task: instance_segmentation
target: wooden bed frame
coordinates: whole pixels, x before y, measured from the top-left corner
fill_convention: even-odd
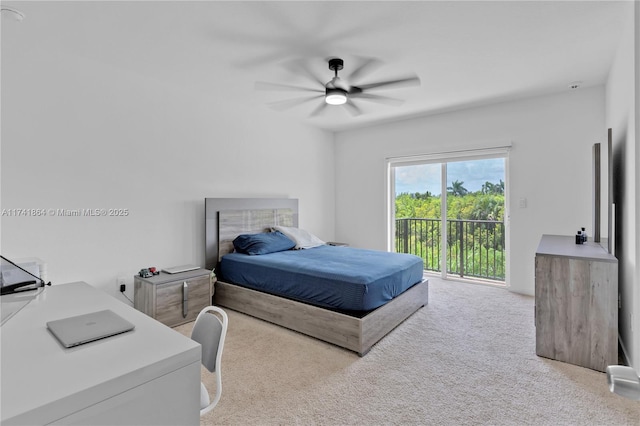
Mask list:
[[[294,330],[356,352],[361,356],[365,355],[371,347],[416,311],[428,303],[428,280],[423,280],[393,300],[361,317],[353,316],[221,281],[215,283],[214,304],[222,306]],[[272,225],[297,226],[297,200],[287,199],[260,199],[206,198],[205,204],[206,252],[207,269],[216,268],[220,257],[234,249],[230,243],[238,234],[263,232]]]

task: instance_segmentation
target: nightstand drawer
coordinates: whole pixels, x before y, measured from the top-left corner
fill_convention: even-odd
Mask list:
[[[146,278],[134,277],[134,307],[168,326],[174,326],[195,320],[199,312],[205,307],[212,304],[213,288],[210,282],[210,271],[203,269],[180,274],[162,274],[156,277]]]
[[[175,325],[195,320],[196,317],[200,310],[211,304],[209,297],[210,293],[209,286],[209,277],[205,276],[200,278],[158,285],[156,289],[156,319],[161,322],[168,325]],[[186,303],[183,303],[183,294],[186,290]]]

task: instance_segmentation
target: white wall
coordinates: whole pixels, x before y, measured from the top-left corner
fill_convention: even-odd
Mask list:
[[[512,145],[509,161],[509,187],[511,226],[510,290],[527,294],[534,294],[534,254],[542,234],[572,235],[582,226],[590,228],[592,222],[591,193],[591,160],[593,143],[607,141],[604,119],[604,88],[600,86],[575,91],[424,117],[386,125],[338,133],[336,140],[336,238],[358,247],[386,250],[385,219],[385,158],[392,157],[444,152],[488,146],[510,141]],[[517,208],[517,200],[522,197],[527,198],[527,208]]]
[[[300,225],[328,241],[334,238],[334,155],[333,134],[294,123],[284,115],[267,110],[263,105],[235,105],[232,99],[218,99],[209,87],[197,92],[180,86],[169,86],[122,68],[112,67],[65,51],[40,48],[38,42],[48,35],[28,33],[39,29],[35,25],[2,40],[2,108],[1,209],[7,209],[2,219],[2,254],[10,258],[39,257],[47,262],[49,278],[54,284],[82,280],[116,295],[118,275],[128,277],[127,296],[133,297],[133,275],[144,266],[164,267],[189,263],[204,265],[204,197],[291,197],[300,199]],[[127,217],[14,217],[7,210],[22,209],[129,209]]]
[[[638,182],[640,178],[638,169],[640,168],[640,50],[640,3],[634,2],[634,34],[635,46],[633,50],[635,58],[635,136],[636,158],[635,162],[636,178],[636,191],[635,195],[636,217],[635,223],[636,247],[636,265],[633,284],[634,288],[634,300],[633,313],[634,317],[633,326],[633,331],[635,336],[632,350],[630,357],[632,363],[636,368],[636,372],[640,367],[640,338],[638,338],[640,331],[640,239],[637,235],[640,224],[640,185]]]
[[[638,165],[638,129],[639,123],[637,107],[638,97],[638,65],[639,57],[637,41],[640,28],[638,21],[640,14],[640,6],[635,2],[635,15],[629,15],[625,33],[614,60],[607,83],[606,100],[606,116],[607,126],[612,128],[614,159],[614,201],[616,205],[616,235],[615,254],[619,261],[619,287],[622,305],[619,314],[619,331],[622,344],[630,363],[637,369],[640,365],[640,284],[639,275],[640,267],[638,241],[638,225],[640,221],[640,213],[638,209]]]

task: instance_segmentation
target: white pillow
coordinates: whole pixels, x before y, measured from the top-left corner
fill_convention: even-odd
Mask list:
[[[295,242],[296,244],[294,248],[297,249],[306,249],[327,244],[316,236],[302,229],[291,227],[278,226],[274,226],[271,230],[276,230],[282,233]]]

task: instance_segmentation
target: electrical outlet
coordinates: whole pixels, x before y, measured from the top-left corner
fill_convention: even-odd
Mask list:
[[[120,290],[120,292],[124,292],[126,289],[126,277],[118,277],[117,280],[117,284]]]

